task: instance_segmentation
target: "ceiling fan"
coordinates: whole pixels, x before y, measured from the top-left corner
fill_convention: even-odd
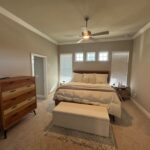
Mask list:
[[[82,32],[81,37],[81,39],[76,43],[80,43],[84,41],[84,40],[95,39],[92,37],[100,36],[101,35],[105,35],[109,34],[109,31],[106,31],[94,33],[92,35],[91,31],[88,30],[88,25],[89,17],[88,16],[84,18],[85,22],[85,26]]]

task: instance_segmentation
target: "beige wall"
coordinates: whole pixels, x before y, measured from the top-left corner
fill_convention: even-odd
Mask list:
[[[4,17],[4,16],[0,15],[0,77],[10,76],[27,75],[31,75],[31,53],[35,53],[47,56],[48,63],[47,67],[48,73],[47,71],[48,81],[48,90],[49,90],[55,86],[57,82],[58,78],[58,61],[57,46],[44,39],[12,21],[11,20]]]
[[[132,54],[133,43],[132,40],[129,40],[125,41],[118,41],[108,42],[90,43],[75,44],[69,45],[60,45],[59,48],[59,54],[66,53],[73,53],[73,55],[77,52],[83,51],[85,53],[89,51],[94,51],[98,54],[99,51],[109,51],[110,56],[109,57],[109,61],[107,62],[101,62],[97,61],[93,62],[85,62],[87,61],[81,62],[74,62],[73,60],[73,70],[109,70],[110,72],[111,68],[111,52],[116,51],[128,51]],[[129,65],[131,62],[131,55],[130,56],[130,60]],[[129,66],[129,72],[130,70],[130,64]]]
[[[132,62],[131,83],[132,95],[135,100],[141,105],[149,112],[150,112],[150,29],[146,31],[141,35],[142,36],[137,37],[134,41],[133,55]]]

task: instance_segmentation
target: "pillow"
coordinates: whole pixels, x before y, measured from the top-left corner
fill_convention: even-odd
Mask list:
[[[83,77],[83,82],[88,83],[95,84],[96,83],[96,79],[95,74],[84,74]]]
[[[82,82],[86,83],[90,82],[88,80],[88,75],[87,74],[83,74]]]
[[[82,82],[83,74],[75,73],[73,73],[73,77],[72,81],[75,82]]]
[[[98,74],[94,75],[96,76],[96,83],[100,84],[105,83],[107,83],[108,75],[109,74]]]

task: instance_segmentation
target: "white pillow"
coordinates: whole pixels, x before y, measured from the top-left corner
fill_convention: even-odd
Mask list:
[[[89,82],[88,77],[88,75],[87,74],[83,74],[82,82],[87,83]]]
[[[108,75],[109,74],[98,74],[94,75],[96,76],[96,83],[100,84],[105,83],[107,83]]]
[[[73,76],[72,81],[75,82],[82,82],[83,76],[83,74],[75,73],[73,73]]]
[[[83,82],[88,83],[95,84],[96,82],[96,78],[95,74],[84,74],[83,77]]]

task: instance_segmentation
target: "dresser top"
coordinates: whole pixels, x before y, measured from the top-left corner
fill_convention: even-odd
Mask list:
[[[25,79],[34,78],[33,76],[18,76],[16,77],[10,77],[2,78],[0,79],[0,83],[2,83],[14,81],[21,80]]]

